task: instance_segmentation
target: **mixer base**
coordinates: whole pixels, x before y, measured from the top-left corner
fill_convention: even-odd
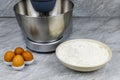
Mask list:
[[[31,50],[35,52],[44,52],[42,53],[54,52],[55,51],[57,46],[62,42],[63,42],[63,38],[59,39],[59,40],[47,43],[37,42],[32,41],[28,39],[26,39],[26,47]]]

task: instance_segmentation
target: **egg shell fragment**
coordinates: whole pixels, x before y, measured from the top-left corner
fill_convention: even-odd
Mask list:
[[[11,66],[12,64],[12,62],[6,62],[4,59],[4,62],[6,65]]]
[[[24,70],[22,69],[26,66],[24,65],[17,67],[16,67],[12,65],[12,68],[17,71]]]
[[[34,59],[30,61],[25,61],[25,64],[28,65],[32,64],[34,61]]]
[[[27,50],[25,51],[24,51],[22,55],[24,59],[24,61],[32,61],[34,58],[33,54],[31,54],[33,53]]]
[[[4,61],[8,62],[12,62],[13,59],[15,55],[15,53],[11,51],[7,51],[4,56]]]

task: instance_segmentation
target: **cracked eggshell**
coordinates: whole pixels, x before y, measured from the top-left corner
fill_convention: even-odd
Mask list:
[[[12,68],[15,70],[21,70],[26,66],[24,65],[17,67],[12,65]]]
[[[32,64],[34,61],[34,59],[30,61],[25,61],[25,64],[28,65]]]

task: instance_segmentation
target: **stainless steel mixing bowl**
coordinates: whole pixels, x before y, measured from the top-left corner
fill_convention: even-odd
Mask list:
[[[67,33],[65,33],[68,28],[71,21],[73,9],[74,6],[72,2],[68,0],[57,0],[54,8],[52,11],[44,13],[39,13],[34,10],[33,11],[33,7],[27,4],[27,0],[23,0],[25,1],[22,1],[18,3],[14,6],[14,10],[16,15],[17,20],[22,30],[26,37],[33,41],[38,42],[48,42],[55,41],[59,39],[65,35]]]

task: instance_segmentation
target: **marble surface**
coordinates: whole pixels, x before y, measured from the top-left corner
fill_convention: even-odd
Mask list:
[[[74,12],[74,16],[83,16],[98,17],[108,16],[111,17],[116,16],[120,16],[120,0],[70,0],[73,1],[75,5]],[[0,15],[1,17],[6,16],[4,17],[14,16],[13,6],[18,2],[21,0],[0,0]]]
[[[25,48],[26,50],[24,39],[22,35],[22,33],[19,27],[15,18],[0,18],[0,80],[120,80],[120,38],[120,18],[73,18],[73,29],[71,33],[71,36],[67,39],[85,38],[89,39],[93,39],[98,40],[107,44],[112,49],[113,53],[113,57],[111,61],[103,68],[97,71],[88,73],[76,72],[69,69],[63,66],[60,62],[56,57],[55,53],[47,54],[42,54],[34,53],[35,61],[32,65],[28,66],[27,66],[21,71],[17,71],[13,70],[10,66],[6,66],[3,62],[3,57],[4,53],[8,50],[14,50],[14,48],[20,46]]]

